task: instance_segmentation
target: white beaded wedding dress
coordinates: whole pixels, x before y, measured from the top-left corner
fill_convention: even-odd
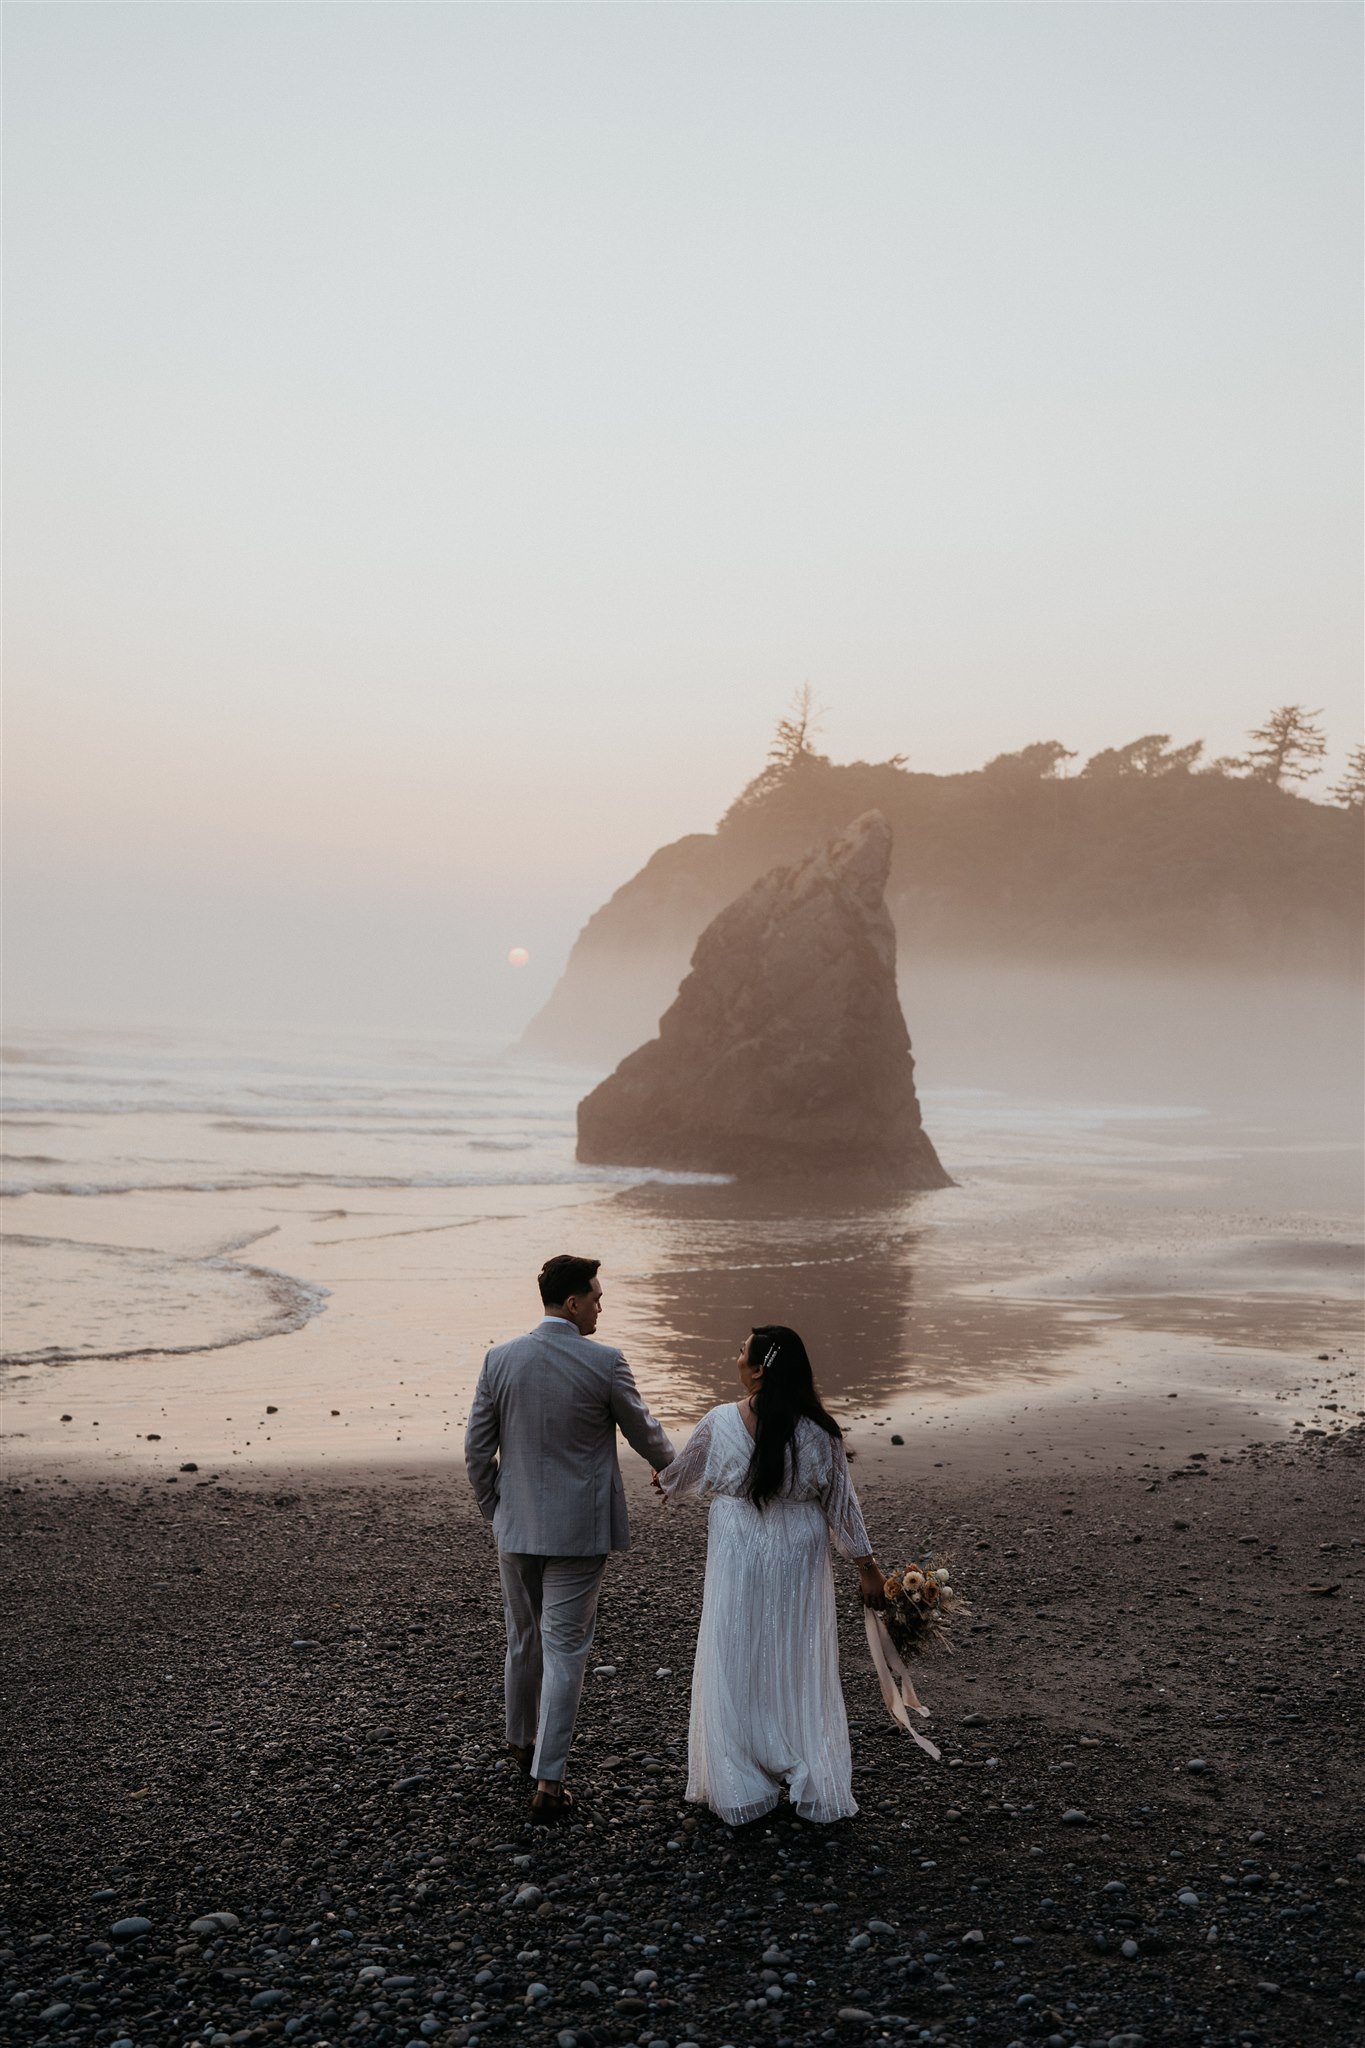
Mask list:
[[[726,1403],[704,1415],[680,1456],[659,1475],[668,1500],[697,1496],[710,1501],[707,1564],[691,1699],[687,1800],[706,1804],[731,1826],[753,1821],[777,1806],[784,1783],[794,1810],[809,1822],[830,1822],[856,1814],[847,1721],[839,1674],[835,1597],[828,1538],[849,1558],[866,1558],[871,1550],[842,1444],[807,1418],[799,1419],[781,1491],[758,1510],[745,1488],[754,1443],[736,1403]]]

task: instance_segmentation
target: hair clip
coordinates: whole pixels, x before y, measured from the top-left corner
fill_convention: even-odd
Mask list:
[[[770,1347],[761,1365],[760,1370],[766,1370],[776,1356],[779,1348],[778,1344],[775,1341]]]

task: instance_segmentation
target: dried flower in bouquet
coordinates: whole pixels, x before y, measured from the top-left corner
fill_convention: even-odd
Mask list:
[[[909,1564],[886,1579],[884,1589],[887,1602],[884,1618],[890,1640],[902,1658],[952,1653],[952,1631],[957,1618],[972,1612],[951,1583],[951,1566],[944,1560],[931,1560]]]

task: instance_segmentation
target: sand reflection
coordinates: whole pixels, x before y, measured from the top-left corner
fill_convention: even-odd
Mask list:
[[[977,1300],[954,1291],[962,1276],[947,1269],[923,1207],[935,1197],[782,1185],[646,1186],[624,1191],[614,1205],[642,1228],[649,1258],[630,1276],[631,1354],[652,1384],[668,1384],[678,1408],[694,1400],[697,1410],[734,1392],[737,1346],[753,1324],[780,1320],[798,1329],[808,1344],[823,1391],[839,1407],[888,1406],[907,1395],[972,1393],[1016,1382],[1066,1377],[1069,1354],[1093,1342],[1093,1334],[1060,1304]]]

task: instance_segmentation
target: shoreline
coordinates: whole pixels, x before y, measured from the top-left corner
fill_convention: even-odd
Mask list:
[[[1332,1302],[1310,1316],[1319,1334],[1267,1348],[1210,1335],[1082,1321],[1079,1347],[1061,1358],[1043,1356],[1014,1378],[975,1386],[961,1375],[916,1389],[858,1389],[826,1396],[862,1466],[911,1484],[931,1468],[980,1477],[1026,1462],[1057,1473],[1080,1465],[1147,1466],[1193,1447],[1220,1458],[1262,1446],[1341,1436],[1363,1418],[1359,1337],[1344,1302]],[[292,1355],[239,1346],[260,1372],[241,1370],[210,1413],[211,1392],[184,1389],[177,1356],[150,1359],[151,1373],[129,1378],[127,1359],[28,1370],[7,1381],[0,1473],[14,1479],[67,1468],[82,1483],[107,1473],[175,1479],[187,1465],[265,1484],[337,1473],[460,1470],[472,1371],[457,1395],[437,1371],[401,1384],[403,1403],[327,1389],[324,1363],[305,1376]],[[679,1440],[714,1401],[731,1397],[719,1364],[705,1388],[636,1369],[641,1391]],[[325,1318],[289,1337],[310,1336],[325,1350]],[[1190,1303],[1191,1320],[1211,1319],[1209,1302]]]
[[[957,1095],[940,1104],[939,1133],[959,1184],[932,1196],[872,1198],[834,1187],[537,1181],[561,1156],[559,1080],[488,1102],[483,1071],[417,1072],[418,1095],[367,1069],[323,1089],[346,1130],[274,1132],[275,1103],[302,1084],[288,1063],[262,1094],[255,1069],[228,1067],[181,1117],[140,1109],[64,1129],[75,1150],[150,1181],[234,1147],[260,1167],[283,1166],[308,1146],[310,1164],[440,1166],[447,1142],[411,1112],[418,1103],[459,1111],[467,1144],[535,1145],[530,1180],[506,1187],[274,1185],[173,1195],[152,1185],[117,1195],[28,1194],[10,1203],[8,1349],[31,1356],[6,1368],[1,1453],[8,1467],[86,1460],[96,1443],[113,1467],[264,1466],[300,1471],[369,1459],[378,1467],[456,1454],[483,1350],[536,1319],[532,1276],[548,1250],[569,1241],[602,1257],[608,1301],[600,1336],[625,1350],[645,1397],[676,1435],[729,1391],[737,1343],[755,1320],[788,1321],[806,1337],[826,1399],[867,1459],[893,1434],[907,1439],[898,1468],[913,1473],[920,1446],[957,1472],[1149,1459],[1193,1439],[1216,1456],[1301,1428],[1338,1428],[1362,1412],[1356,1152],[1320,1122],[1185,1107]],[[221,1123],[233,1103],[267,1121]],[[82,1354],[58,1365],[36,1355],[50,1349]]]

